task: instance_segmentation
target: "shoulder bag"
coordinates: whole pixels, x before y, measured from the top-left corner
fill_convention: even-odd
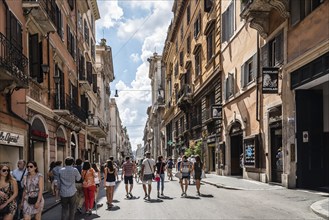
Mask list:
[[[30,196],[28,196],[28,201],[27,199],[28,204],[32,205],[36,204],[38,199],[38,195],[34,197]],[[37,191],[32,191],[28,190],[29,194],[31,192],[39,192]],[[39,179],[39,175],[37,174],[35,175],[38,175],[38,181]],[[32,188],[30,187],[29,187],[30,189]]]
[[[154,172],[149,162],[149,160],[147,160],[148,163],[152,173],[152,179],[156,179],[155,178]]]

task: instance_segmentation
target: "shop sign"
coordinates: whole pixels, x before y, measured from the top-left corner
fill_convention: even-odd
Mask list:
[[[278,78],[279,68],[275,67],[263,67],[262,72],[262,91],[264,94],[271,93],[278,93]]]
[[[214,119],[222,119],[222,105],[212,105],[211,108],[211,117]]]
[[[43,138],[46,138],[44,139],[48,138],[48,134],[45,133],[45,132],[37,130],[32,130],[32,132],[31,133],[35,136]]]
[[[24,146],[24,137],[25,136],[14,133],[7,132],[1,131],[0,132],[0,144],[9,145],[20,146]]]
[[[57,142],[66,143],[66,142],[65,138],[59,137],[57,137]]]

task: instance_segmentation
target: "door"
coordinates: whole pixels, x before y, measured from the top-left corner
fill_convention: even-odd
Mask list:
[[[296,119],[297,131],[296,135],[297,141],[297,187],[304,188],[316,188],[325,185],[325,177],[328,173],[325,173],[325,163],[328,163],[328,155],[326,155],[324,151],[325,149],[323,143],[323,99],[322,90],[296,90]]]
[[[235,134],[231,136],[231,175],[242,175],[242,169],[240,165],[240,156],[243,152],[243,138],[242,133],[238,134]]]
[[[275,125],[270,125],[270,129],[271,151],[271,181],[273,182],[282,183],[281,176],[283,172],[283,164],[282,145],[282,131],[281,122],[279,123],[275,123]]]

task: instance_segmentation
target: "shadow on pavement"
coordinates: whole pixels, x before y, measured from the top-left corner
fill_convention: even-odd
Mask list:
[[[214,196],[210,194],[201,194],[200,197],[202,197],[213,198]]]
[[[140,196],[136,196],[138,197],[134,196],[129,198],[123,198],[126,200],[136,200],[140,198]]]
[[[117,200],[114,200],[111,202],[115,203],[119,203],[121,201]]]
[[[149,200],[144,200],[145,202],[150,203],[160,203],[164,201],[160,199],[151,199]]]
[[[158,198],[168,200],[173,200],[173,198],[171,197],[165,196],[161,196]]]
[[[183,196],[180,198],[193,199],[200,199],[200,197],[192,196]]]
[[[109,209],[105,209],[108,211],[116,211],[120,209],[120,207],[118,206],[114,206]]]

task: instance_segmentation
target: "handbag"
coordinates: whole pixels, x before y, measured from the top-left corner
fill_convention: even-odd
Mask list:
[[[36,203],[38,199],[38,196],[34,197],[30,197],[29,195],[27,202],[31,205],[37,204]]]
[[[158,175],[156,175],[154,179],[157,183],[158,182],[160,181],[160,176]]]
[[[181,172],[177,172],[175,175],[175,177],[181,179],[182,177],[182,173]]]

